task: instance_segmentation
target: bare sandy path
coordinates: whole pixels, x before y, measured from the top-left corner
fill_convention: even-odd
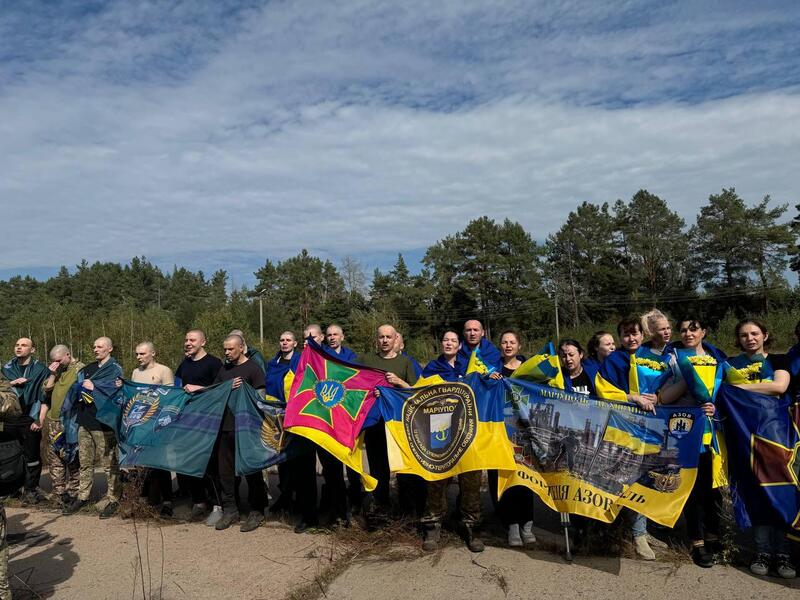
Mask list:
[[[800,599],[800,580],[759,579],[740,569],[720,566],[705,570],[686,563],[663,562],[649,563],[625,558],[577,557],[574,564],[568,564],[557,553],[538,551],[520,551],[489,546],[483,554],[472,554],[456,542],[433,555],[422,555],[416,547],[393,546],[395,560],[385,560],[385,550],[371,553],[345,547],[335,537],[321,534],[296,535],[287,525],[270,522],[253,533],[241,534],[236,527],[220,533],[199,524],[162,525],[116,518],[104,521],[89,513],[63,518],[59,513],[8,507],[10,534],[25,533],[25,538],[10,546],[12,582],[16,600],[31,598],[84,599],[207,599],[376,600],[413,599],[458,600],[519,599],[557,597],[627,600],[668,598],[672,600],[711,597],[733,600],[751,598]],[[370,545],[374,535],[365,537]]]
[[[7,511],[10,534],[26,532],[25,539],[10,546],[10,572],[15,598],[114,599],[142,598],[142,577],[144,581],[145,598],[162,599],[263,598],[283,598],[288,590],[314,581],[315,576],[330,562],[328,537],[323,535],[296,535],[288,526],[272,522],[251,533],[240,533],[236,527],[221,532],[196,524],[158,526],[155,522],[145,523],[119,519],[102,520],[92,514],[64,517],[57,513],[10,508]],[[163,588],[160,582],[163,556]],[[141,555],[144,573],[139,569]]]

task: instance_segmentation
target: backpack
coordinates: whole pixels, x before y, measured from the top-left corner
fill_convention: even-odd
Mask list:
[[[12,495],[17,492],[23,485],[26,472],[26,463],[21,443],[15,439],[0,442],[0,497]]]

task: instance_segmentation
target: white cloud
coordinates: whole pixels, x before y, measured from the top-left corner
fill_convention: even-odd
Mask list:
[[[308,246],[331,256],[423,248],[481,215],[518,219],[536,238],[545,238],[580,201],[612,201],[645,188],[667,199],[689,222],[709,194],[733,185],[750,202],[770,193],[779,202],[796,202],[800,104],[797,74],[787,61],[796,45],[784,29],[797,21],[797,11],[767,10],[719,18],[715,8],[646,10],[632,2],[615,12],[597,5],[501,3],[470,10],[460,2],[422,3],[284,3],[197,15],[188,3],[170,9],[126,3],[58,23],[48,16],[34,21],[0,15],[0,39],[11,39],[0,57],[14,75],[0,80],[0,157],[0,200],[5,208],[4,234],[0,239],[0,268],[17,268],[142,255],[168,257],[242,249],[281,258]],[[36,36],[52,38],[54,50],[31,43]],[[726,42],[744,39],[753,57]]]

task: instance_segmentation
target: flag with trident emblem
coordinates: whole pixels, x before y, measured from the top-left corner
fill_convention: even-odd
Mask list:
[[[363,438],[360,434],[367,415],[375,402],[375,386],[386,384],[385,372],[348,363],[325,353],[317,344],[310,342],[303,351],[289,395],[284,421],[286,430],[309,439],[329,452],[346,465],[359,473],[368,492],[374,489],[378,481],[365,473],[363,462]]]

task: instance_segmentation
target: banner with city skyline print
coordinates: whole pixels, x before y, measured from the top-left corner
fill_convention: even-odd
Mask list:
[[[704,425],[701,409],[691,407],[656,407],[656,414],[643,411],[634,404],[604,401],[588,396],[511,378],[504,380],[506,387],[505,419],[507,434],[512,443],[517,467],[516,471],[501,471],[499,475],[499,495],[513,485],[523,485],[533,490],[550,507],[558,511],[580,515],[606,522],[613,522],[624,506],[670,528],[677,521],[695,481]]]

